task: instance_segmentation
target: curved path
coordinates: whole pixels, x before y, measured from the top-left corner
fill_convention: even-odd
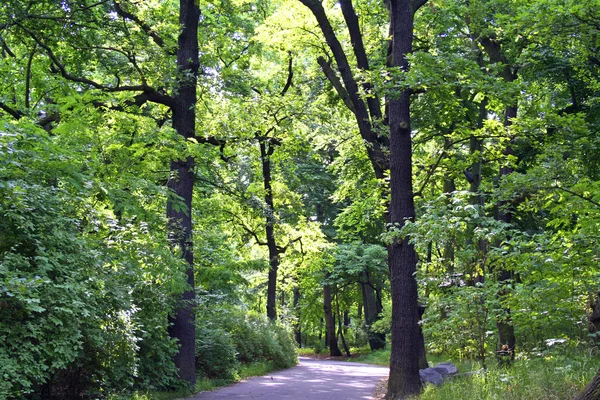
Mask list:
[[[383,378],[388,376],[389,372],[387,368],[371,365],[355,363],[324,360],[317,360],[300,357],[298,365],[289,369],[277,372],[261,377],[254,377],[231,386],[214,391],[201,393],[187,400],[247,399],[261,399],[265,400],[278,399],[299,400],[304,399],[309,400],[369,400],[378,382]]]

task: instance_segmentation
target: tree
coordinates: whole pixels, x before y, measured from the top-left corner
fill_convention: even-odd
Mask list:
[[[600,369],[589,384],[581,393],[576,396],[573,400],[596,400],[600,399]]]
[[[175,363],[180,372],[180,377],[192,386],[196,383],[195,362],[195,322],[193,302],[195,296],[194,281],[192,228],[192,200],[194,184],[194,159],[190,155],[184,159],[173,159],[170,164],[171,173],[168,185],[176,199],[171,199],[167,204],[167,216],[169,220],[169,237],[173,244],[177,247],[188,264],[186,274],[189,287],[183,294],[181,304],[173,320],[170,334],[180,342],[180,348],[175,359]],[[180,0],[179,21],[181,28],[178,39],[177,55],[178,81],[175,94],[169,102],[172,113],[172,124],[177,133],[187,139],[196,137],[196,120],[195,113],[197,77],[200,65],[198,55],[198,24],[200,16],[200,10],[195,0]]]
[[[198,24],[201,10],[193,0],[182,1],[178,8],[179,24],[184,28],[179,31],[176,48],[171,47],[171,41],[163,38],[132,11],[129,4],[123,2],[58,5],[46,10],[39,10],[14,2],[10,5],[14,14],[19,16],[9,25],[38,47],[49,60],[52,72],[78,88],[100,98],[103,94],[135,93],[134,99],[120,98],[113,99],[117,105],[112,106],[100,100],[91,100],[96,106],[121,110],[131,106],[141,107],[150,101],[167,107],[171,112],[172,127],[185,140],[196,137],[195,122],[195,112],[197,77],[199,67],[198,52]],[[180,350],[175,359],[181,378],[193,385],[195,381],[194,362],[194,330],[193,303],[194,293],[192,241],[192,197],[194,181],[193,172],[194,159],[190,156],[176,155],[170,163],[171,174],[167,183],[170,193],[167,203],[169,242],[188,264],[187,273],[189,288],[184,293],[170,331],[180,344]],[[176,56],[176,78],[170,95],[152,86],[146,72],[138,63],[137,58],[142,49],[137,47],[136,40],[143,40],[145,44],[168,58]],[[57,29],[65,20],[83,28],[79,31],[74,31],[72,41],[67,45],[89,51],[94,59],[103,60],[103,51],[113,55],[115,68],[111,69],[110,63],[99,62],[106,74],[98,76],[98,80],[89,79],[93,74],[85,70],[85,63],[77,61],[78,56],[63,56]],[[123,35],[129,39],[125,45],[134,49],[121,49],[111,46],[112,32],[105,37],[102,30],[92,31],[91,26],[100,27],[107,19],[111,23],[121,18],[125,26]],[[40,36],[39,25],[34,27],[38,20],[43,21],[46,37]],[[126,77],[126,83],[121,83],[120,72],[124,70],[132,74]],[[117,85],[111,85],[107,76],[113,74],[117,79]],[[134,40],[127,29],[135,29],[138,33]],[[100,42],[100,46],[89,44],[94,36]],[[83,9],[90,16],[87,21],[81,19]],[[123,28],[113,23],[116,32]],[[76,65],[67,64],[71,61]]]
[[[395,237],[389,247],[389,261],[392,301],[392,341],[389,382],[386,398],[391,399],[405,398],[419,393],[421,386],[419,371],[419,309],[417,287],[415,276],[417,260],[414,247],[408,237]],[[390,135],[390,221],[392,228],[401,228],[408,221],[414,221],[415,215],[412,181],[412,153],[410,115],[410,88],[404,88],[389,101]],[[402,72],[408,71],[409,65],[407,57],[412,51],[414,13],[423,2],[419,5],[411,4],[410,0],[391,0],[390,5],[390,20],[392,35],[392,65]]]

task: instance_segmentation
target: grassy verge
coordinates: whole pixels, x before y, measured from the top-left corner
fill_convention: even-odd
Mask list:
[[[458,377],[439,387],[427,386],[421,398],[423,400],[440,400],[461,398],[466,399],[498,399],[509,400],[530,399],[549,400],[568,399],[573,397],[589,382],[596,372],[599,362],[597,357],[572,353],[564,353],[518,359],[512,367],[506,368],[493,365],[487,371],[467,376]]]
[[[137,392],[132,395],[123,397],[111,397],[111,400],[169,400],[182,399],[191,396],[200,392],[215,390],[221,387],[227,386],[247,378],[255,376],[260,376],[265,375],[276,370],[271,363],[265,362],[257,362],[249,364],[242,364],[234,379],[208,379],[199,377],[193,391],[185,390],[166,392],[144,392],[146,393]]]
[[[457,366],[461,375],[445,382],[442,386],[426,385],[419,400],[453,400],[458,399],[471,400],[497,399],[506,400],[522,400],[526,399],[547,400],[562,400],[572,398],[592,379],[600,363],[597,355],[582,354],[575,349],[565,349],[561,351],[550,352],[542,355],[528,355],[524,354],[510,367],[499,366],[492,360],[488,360],[488,369],[484,372],[478,362],[469,360],[449,360],[439,356],[431,356],[427,358],[431,366],[443,361],[453,361]],[[389,366],[390,350],[382,350],[357,357],[353,361],[384,366]]]

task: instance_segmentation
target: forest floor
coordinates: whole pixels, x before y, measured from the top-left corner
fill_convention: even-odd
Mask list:
[[[389,372],[387,368],[371,365],[324,359],[300,357],[298,365],[292,368],[276,372],[260,377],[255,377],[231,386],[214,391],[201,393],[187,400],[247,399],[282,399],[297,400],[326,398],[330,400],[370,400],[377,385],[383,378],[387,377]]]

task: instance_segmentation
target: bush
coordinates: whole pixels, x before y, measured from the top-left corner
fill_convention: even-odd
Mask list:
[[[213,379],[230,379],[235,378],[243,364],[264,363],[274,369],[280,369],[292,366],[297,363],[296,345],[291,332],[278,322],[270,322],[266,316],[251,312],[247,314],[243,311],[224,304],[215,304],[214,299],[220,299],[217,295],[211,300],[205,293],[204,298],[200,298],[200,306],[197,313],[196,346],[196,362],[197,372],[203,377]],[[212,312],[219,307],[219,313]]]
[[[236,349],[233,341],[229,333],[220,328],[213,327],[210,323],[208,325],[204,324],[196,328],[196,367],[197,373],[204,377],[212,379],[233,379],[237,371],[238,363],[236,356]]]
[[[271,362],[275,368],[285,368],[297,364],[296,345],[290,332],[284,327],[278,323],[269,321],[266,316],[251,313],[234,328],[232,334],[238,354],[238,359],[242,362],[247,363],[259,361],[264,361]]]
[[[0,398],[97,398],[135,388],[166,387],[177,382],[172,358],[177,346],[167,337],[168,315],[173,306],[165,299],[172,297],[173,290],[164,276],[175,276],[172,280],[182,280],[170,270],[178,266],[166,244],[166,236],[154,226],[154,231],[140,223],[123,226],[118,222],[104,218],[86,202],[95,194],[94,178],[73,172],[69,154],[42,130],[15,128],[13,133],[0,132],[0,146],[4,159],[0,166],[0,344]]]

